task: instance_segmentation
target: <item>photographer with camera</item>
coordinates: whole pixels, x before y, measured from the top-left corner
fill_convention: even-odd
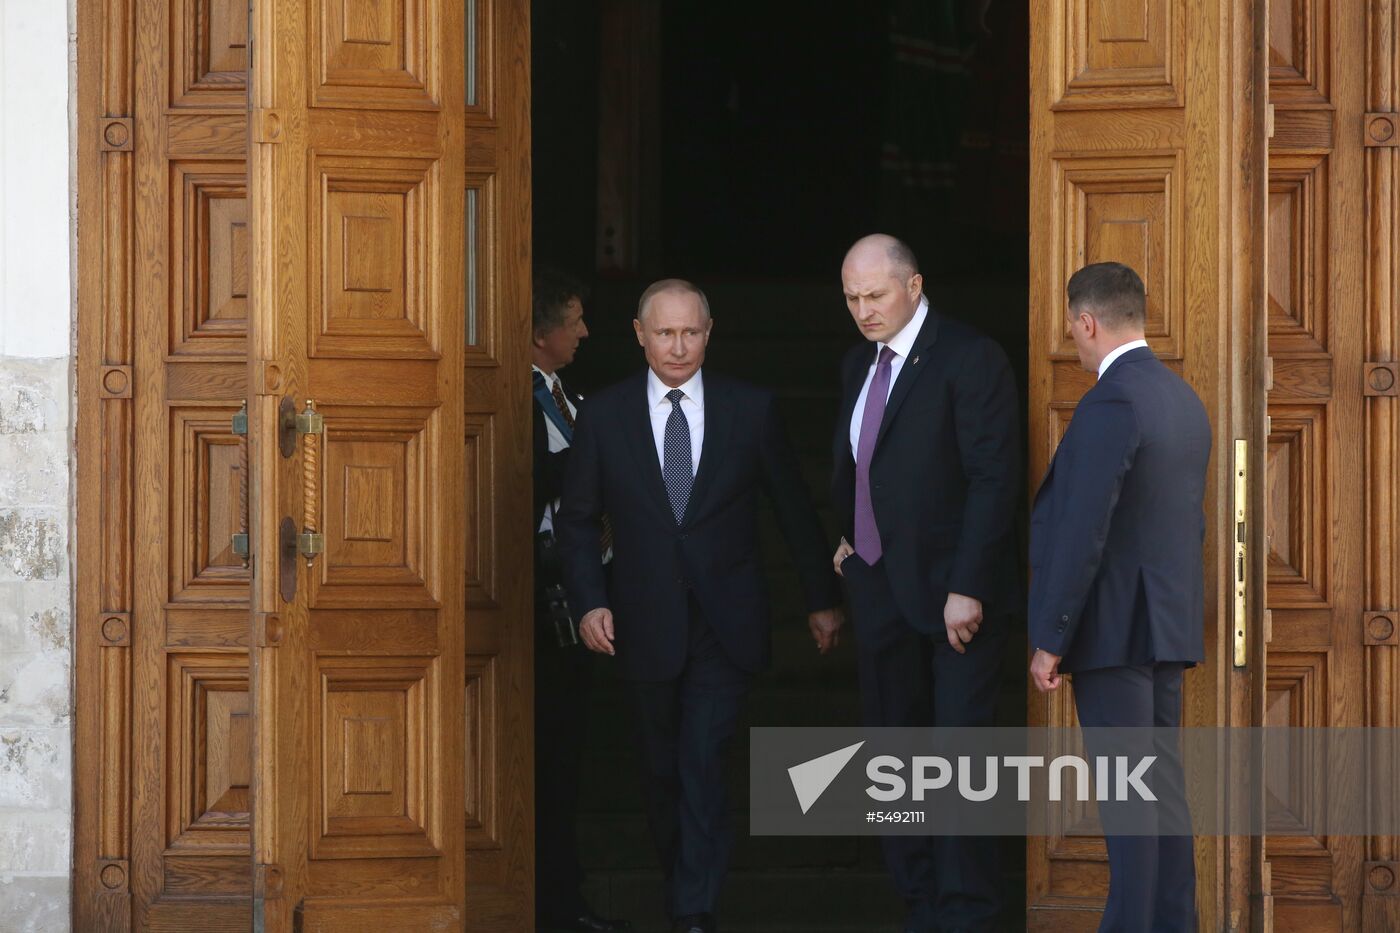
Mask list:
[[[577,852],[577,817],[578,787],[590,688],[596,660],[582,643],[564,591],[553,529],[580,397],[565,388],[557,372],[572,362],[580,341],[589,335],[582,316],[586,290],[580,282],[557,270],[540,269],[533,282],[532,347],[535,564],[535,667],[536,895],[537,930],[593,933],[631,930],[630,923],[600,917],[586,904],[581,891],[583,875]],[[605,524],[602,545],[604,565],[611,561],[610,533]]]

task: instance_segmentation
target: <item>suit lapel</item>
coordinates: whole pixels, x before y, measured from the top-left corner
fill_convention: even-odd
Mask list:
[[[733,425],[733,408],[732,399],[722,380],[706,379],[704,383],[704,434],[699,464],[685,512],[685,523],[698,514],[697,510],[712,483]]]
[[[644,486],[650,490],[658,505],[668,517],[673,514],[666,494],[652,430],[647,393],[647,376],[644,370],[640,378],[636,379],[629,390],[625,408],[624,422],[627,434]]]
[[[908,359],[904,362],[887,402],[876,441],[876,450],[889,429],[898,410],[911,391],[913,385],[924,371],[929,368],[930,363],[928,349],[935,341],[938,327],[938,318],[931,306]]]

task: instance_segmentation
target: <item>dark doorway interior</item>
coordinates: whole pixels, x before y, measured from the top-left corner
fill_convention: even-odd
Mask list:
[[[840,0],[815,6],[796,0],[668,0],[533,0],[534,243],[536,259],[573,272],[594,288],[585,316],[591,333],[565,377],[585,395],[643,365],[630,324],[641,288],[659,276],[689,277],[708,292],[716,322],[707,365],[776,388],[817,501],[826,501],[841,354],[859,339],[842,301],[838,269],[845,249],[857,236],[879,230],[900,236],[916,249],[932,304],[941,313],[971,321],[1003,343],[1024,389],[1027,364],[1027,9],[1025,0]],[[731,785],[739,842],[721,910],[725,930],[893,930],[903,915],[872,839],[757,838],[746,835],[746,742],[739,742]],[[580,840],[592,901],[603,913],[631,917],[641,930],[662,929],[660,879],[644,823],[629,704],[605,665],[592,696]],[[807,633],[794,575],[776,531],[765,536],[774,615],[775,670],[756,683],[748,702],[747,725],[855,724],[857,717],[854,653],[847,643],[833,657],[818,657]],[[1013,638],[1006,661],[1000,722],[1025,721],[1024,641]],[[1006,930],[1023,926],[1024,846],[1019,838],[1006,842]],[[616,187],[599,177],[634,181],[619,211]],[[632,126],[635,137],[626,145],[601,127]],[[650,34],[658,40],[639,52],[627,39]],[[609,252],[617,236],[630,236],[633,246]]]

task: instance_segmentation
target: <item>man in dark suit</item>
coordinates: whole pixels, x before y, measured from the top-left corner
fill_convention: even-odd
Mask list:
[[[586,903],[581,890],[583,875],[577,850],[578,783],[595,658],[582,646],[564,593],[553,529],[568,459],[579,397],[563,385],[558,371],[571,363],[581,340],[589,336],[583,317],[587,289],[579,281],[557,270],[542,268],[534,276],[532,320],[533,444],[536,613],[535,658],[536,918],[540,930],[597,933],[631,930],[630,924],[598,916]]]
[[[1029,622],[1032,682],[1043,692],[1057,689],[1064,673],[1072,673],[1076,706],[1090,755],[1097,755],[1095,727],[1158,727],[1147,739],[1158,760],[1147,783],[1158,800],[1154,814],[1161,836],[1124,822],[1126,809],[1111,802],[1101,803],[1112,880],[1100,931],[1182,931],[1195,929],[1193,854],[1177,737],[1181,720],[1183,669],[1204,659],[1203,501],[1211,442],[1210,424],[1204,407],[1189,385],[1157,359],[1144,340],[1145,291],[1135,271],[1119,263],[1097,263],[1079,270],[1068,282],[1068,323],[1084,369],[1098,374],[1098,382],[1082,398],[1037,494],[1032,517]]]
[[[847,585],[852,610],[864,722],[872,726],[983,726],[993,724],[1005,635],[1021,607],[1014,518],[1022,484],[1017,391],[1006,356],[996,343],[969,327],[935,313],[928,305],[914,256],[905,243],[876,234],[854,244],[841,267],[847,305],[867,342],[849,351],[842,364],[843,400],[835,438],[834,504],[843,534],[834,560]],[[883,837],[885,860],[907,907],[908,931],[997,930],[999,876],[996,837]]]
[[[756,501],[760,490],[768,497],[800,571],[813,636],[822,652],[835,644],[841,623],[839,587],[827,559],[828,546],[780,421],[773,393],[701,369],[712,326],[707,300],[695,285],[675,279],[654,283],[641,297],[634,327],[649,368],[591,397],[580,412],[557,526],[571,603],[583,612],[580,635],[592,650],[616,656],[635,699],[640,722],[649,821],[666,877],[667,901],[675,931],[709,933],[731,843],[726,822],[723,775],[724,750],[734,731],[742,696],[751,677],[768,666],[770,655],[768,607],[758,552]],[[610,590],[600,567],[599,526],[604,512],[611,518],[615,553]]]

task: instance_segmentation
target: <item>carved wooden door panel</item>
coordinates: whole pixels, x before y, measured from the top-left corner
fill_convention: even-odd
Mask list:
[[[256,897],[264,929],[361,929],[527,929],[532,908],[529,577],[528,524],[528,7],[522,2],[298,0],[253,5],[230,0],[81,0],[78,9],[79,333],[75,928],[85,930],[248,931]],[[293,561],[295,592],[280,596],[280,523],[318,532],[325,548],[311,566]],[[280,449],[280,402],[315,397],[325,430]],[[244,529],[244,499],[250,502],[251,571],[230,539]],[[251,400],[247,447],[231,420]],[[250,645],[261,692],[250,702]]]
[[[1359,0],[1271,0],[1268,32],[1269,98],[1273,111],[1269,156],[1268,235],[1268,351],[1272,361],[1267,462],[1267,604],[1272,618],[1264,717],[1269,726],[1325,727],[1394,726],[1400,702],[1395,669],[1400,646],[1396,633],[1397,431],[1394,390],[1397,328],[1396,155],[1396,82],[1400,75],[1394,3]],[[1276,835],[1265,844],[1276,931],[1400,929],[1400,855],[1394,838]],[[1285,824],[1299,819],[1287,794],[1271,796],[1271,818]]]
[[[519,929],[530,924],[529,833],[528,575],[516,571],[526,564],[527,486],[511,478],[527,473],[528,206],[527,31],[524,3],[467,4],[446,0],[369,4],[346,0],[271,0],[254,8],[250,225],[254,260],[251,358],[254,543],[260,554],[254,595],[255,921],[268,931]]]
[[[240,530],[245,448],[230,426],[245,390],[249,270],[246,182],[246,4],[232,0],[87,0],[80,4],[79,161],[80,246],[77,822],[75,844],[75,917],[78,930],[246,930],[249,926],[251,727],[248,699],[248,600],[250,571],[230,540]]]
[[[1094,380],[1081,369],[1065,323],[1065,283],[1080,265],[1103,260],[1124,261],[1142,274],[1147,290],[1147,336],[1156,354],[1194,386],[1211,416],[1214,442],[1206,505],[1206,662],[1187,674],[1185,725],[1248,724],[1249,666],[1234,665],[1234,626],[1263,616],[1252,602],[1242,615],[1233,606],[1233,449],[1238,438],[1257,454],[1262,444],[1262,397],[1254,389],[1262,364],[1262,260],[1264,110],[1249,78],[1257,72],[1252,5],[1220,0],[1191,4],[1161,0],[1035,0],[1031,5],[1031,166],[1030,489],[1036,489],[1079,399]],[[1095,930],[1109,881],[1103,840],[1076,833],[1082,812],[1028,840],[1028,927],[1033,930]],[[1228,929],[1246,915],[1250,858],[1219,836],[1196,842],[1201,929]],[[1032,691],[1028,713],[1031,724],[1063,726],[1074,723],[1072,690],[1062,688],[1047,699]],[[1262,522],[1249,533],[1262,542]]]

